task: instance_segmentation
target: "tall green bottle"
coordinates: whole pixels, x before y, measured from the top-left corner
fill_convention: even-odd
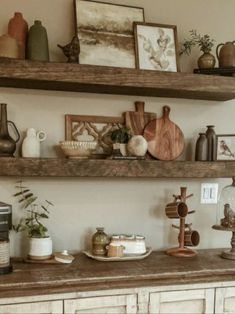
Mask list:
[[[46,28],[42,26],[42,22],[38,20],[36,20],[33,26],[31,26],[28,34],[27,51],[26,55],[28,60],[43,61],[49,61],[49,55],[48,38]]]

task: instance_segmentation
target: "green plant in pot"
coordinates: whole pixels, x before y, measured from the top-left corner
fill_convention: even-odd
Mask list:
[[[211,53],[211,51],[215,43],[215,40],[210,38],[211,37],[207,34],[203,35],[199,34],[196,30],[191,30],[190,32],[189,39],[184,40],[183,44],[182,42],[182,47],[180,51],[180,55],[185,54],[190,55],[193,47],[197,47],[204,53],[199,57],[198,62],[198,67],[201,69],[210,68],[214,68],[216,62],[215,58]]]
[[[127,127],[123,126],[125,127],[120,127],[111,132],[111,139],[113,143],[113,145],[114,155],[118,155],[127,156],[127,144],[131,138],[130,130]]]
[[[54,206],[51,202],[46,200],[42,203],[38,201],[38,197],[34,195],[30,188],[24,186],[21,180],[16,187],[18,192],[13,195],[18,198],[18,202],[21,206],[25,213],[24,217],[21,218],[18,224],[13,226],[15,232],[26,231],[29,238],[29,249],[28,258],[36,260],[42,260],[50,258],[52,254],[52,241],[48,233],[48,229],[44,224],[42,220],[49,219],[49,207]]]

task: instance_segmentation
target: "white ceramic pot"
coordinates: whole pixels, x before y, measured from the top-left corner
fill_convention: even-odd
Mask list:
[[[29,238],[29,251],[28,256],[30,259],[37,260],[43,260],[48,259],[51,257],[52,253],[52,241],[50,237],[45,237],[47,238]]]
[[[133,136],[128,143],[128,151],[130,155],[138,157],[144,157],[146,153],[148,148],[148,144],[144,137],[140,135],[135,135],[137,136]]]
[[[127,155],[127,144],[120,143],[117,143],[113,144],[113,149],[115,150],[119,150],[122,156],[126,157]]]
[[[40,143],[46,139],[46,135],[45,132],[42,131],[36,132],[36,130],[32,128],[29,128],[27,131],[27,135],[24,140],[22,146],[22,157],[35,158],[39,158],[40,156]]]

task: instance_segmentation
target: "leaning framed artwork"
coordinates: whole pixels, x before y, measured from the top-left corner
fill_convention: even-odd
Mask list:
[[[173,25],[158,24],[148,23],[134,23],[135,44],[136,56],[136,64],[137,68],[147,70],[154,70],[163,71],[178,72],[180,71],[179,64],[178,43],[177,38],[177,27]]]
[[[96,142],[98,143],[97,148],[95,154],[93,154],[93,158],[104,158],[108,156],[112,153],[112,144],[111,135],[112,131],[116,130],[124,125],[124,116],[117,117],[113,117],[82,115],[71,115],[67,114],[65,117],[65,141],[83,141]]]
[[[235,159],[235,135],[229,134],[225,135],[217,135],[216,138],[216,143],[217,147],[216,152],[216,160],[219,161],[234,161]]]
[[[76,32],[79,38],[81,47],[80,58],[80,64],[86,64],[108,66],[132,68],[135,68],[135,49],[133,25],[134,22],[144,22],[144,8],[136,7],[84,0],[75,0],[76,26]]]

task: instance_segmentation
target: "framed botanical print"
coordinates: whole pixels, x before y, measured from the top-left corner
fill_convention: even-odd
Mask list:
[[[135,46],[133,26],[133,22],[144,22],[144,9],[139,7],[126,6],[100,2],[84,0],[75,0],[76,26],[76,31],[80,41],[81,50],[80,55],[80,63],[85,64],[131,68],[135,68]]]
[[[177,38],[177,27],[172,25],[159,24],[147,23],[134,23],[135,44],[136,52],[136,62],[137,68],[147,70],[151,70],[166,71],[175,72],[179,71],[178,43]]]

